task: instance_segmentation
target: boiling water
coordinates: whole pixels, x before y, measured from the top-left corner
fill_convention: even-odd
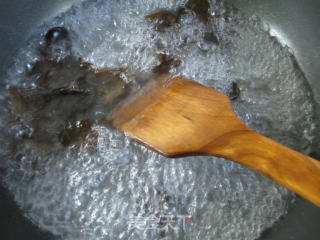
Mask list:
[[[6,139],[14,138],[16,122],[8,122],[7,91],[2,89],[1,100],[1,151],[2,167],[7,169],[4,178],[5,183],[24,212],[34,223],[64,239],[255,239],[283,215],[294,200],[294,194],[259,174],[230,161],[213,157],[195,157],[168,159],[126,139],[120,132],[95,124],[92,130],[98,134],[97,149],[93,154],[87,147],[76,148],[72,147],[47,154],[45,158],[38,156],[37,151],[32,151],[33,142],[24,143],[29,146],[21,149],[19,153],[23,155],[19,162],[15,162]],[[314,138],[313,109],[312,96],[304,78],[288,48],[282,45],[268,34],[268,29],[254,17],[247,17],[218,1],[211,0],[209,24],[202,23],[191,11],[183,15],[179,24],[159,32],[143,17],[160,9],[170,9],[175,11],[187,1],[144,0],[136,1],[84,1],[40,27],[25,47],[19,51],[5,81],[7,85],[26,85],[26,70],[40,58],[38,49],[47,30],[56,26],[65,26],[73,36],[71,54],[94,64],[96,68],[127,67],[127,81],[139,85],[136,75],[147,76],[157,63],[157,54],[164,53],[181,60],[181,65],[170,71],[227,93],[232,82],[236,82],[241,90],[241,96],[232,103],[238,115],[249,125],[261,133],[300,151],[307,153]],[[212,42],[203,39],[207,32],[214,33],[218,41]],[[35,160],[40,167],[35,173],[31,166]]]

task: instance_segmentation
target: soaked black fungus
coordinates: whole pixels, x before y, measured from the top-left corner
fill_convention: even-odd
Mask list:
[[[32,131],[32,140],[42,149],[50,149],[60,141],[65,147],[83,141],[90,132],[90,124],[99,122],[102,113],[107,118],[109,113],[117,101],[128,93],[129,87],[120,76],[124,73],[124,69],[106,69],[98,71],[94,70],[91,65],[81,62],[82,61],[70,56],[58,61],[43,59],[35,63],[27,75],[28,81],[33,83],[33,88],[10,87],[11,108],[14,115],[20,119],[21,123],[20,133]],[[98,118],[97,112],[101,113]],[[25,130],[26,126],[31,129]],[[94,141],[94,136],[90,141]]]
[[[158,74],[167,73],[171,70],[169,69],[175,68],[181,65],[181,60],[177,59],[174,58],[165,54],[159,54],[158,57],[158,62],[160,63],[153,68],[153,72]]]
[[[197,16],[200,21],[204,22],[208,22],[209,16],[210,16],[209,11],[210,5],[208,0],[189,0],[186,5],[186,8],[192,10]]]
[[[40,47],[40,52],[43,57],[55,60],[59,60],[62,59],[67,56],[71,55],[72,44],[71,41],[69,32],[63,27],[55,27],[51,29],[45,34],[44,40],[45,38],[45,43],[44,45]]]
[[[162,31],[166,28],[170,27],[176,24],[177,20],[176,16],[172,12],[164,10],[153,14],[146,16],[146,19],[148,19],[154,22],[155,22],[157,32],[158,31]]]
[[[72,86],[67,86],[69,87],[64,87],[56,89],[55,89],[52,91],[51,91],[50,95],[72,95],[85,94],[89,94],[89,92],[85,90],[77,88],[75,88]]]
[[[113,125],[111,120],[106,118],[107,117],[102,117],[99,121],[98,123],[100,126],[104,126],[110,128],[115,128]]]
[[[228,96],[230,100],[234,100],[238,98],[240,94],[240,90],[237,84],[238,83],[232,82],[231,88],[228,94]]]
[[[204,40],[209,43],[217,45],[219,45],[219,41],[215,33],[211,32],[205,32],[204,36]]]
[[[310,153],[309,156],[320,161],[320,152],[318,151],[314,151]]]
[[[91,129],[92,124],[90,120],[86,119],[81,119],[83,120],[78,121],[70,127],[63,129],[59,135],[59,139],[61,143],[65,146],[68,146],[76,143],[81,140],[83,141],[89,133]]]
[[[59,42],[59,41],[68,39],[69,35],[68,31],[63,27],[54,27],[47,32],[45,36],[45,39],[47,43],[54,43]]]

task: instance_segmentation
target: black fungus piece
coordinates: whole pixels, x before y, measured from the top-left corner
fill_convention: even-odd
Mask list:
[[[101,126],[103,126],[113,129],[115,128],[113,124],[112,125],[112,120],[109,119],[105,117],[103,117],[99,120],[98,124]]]
[[[64,40],[68,39],[69,35],[68,31],[63,27],[54,27],[47,32],[45,36],[45,39],[47,43],[56,43],[62,40]]]
[[[206,32],[204,35],[204,40],[209,43],[217,45],[219,45],[219,41],[215,33],[211,32]]]
[[[59,136],[59,139],[61,143],[65,146],[68,146],[76,143],[80,141],[81,140],[83,141],[89,133],[89,132],[91,129],[92,123],[87,119],[82,119],[84,120],[77,121],[72,127],[68,128],[62,130]]]
[[[84,67],[81,67],[79,60],[72,57],[67,57],[62,60],[58,62],[53,60],[43,59],[36,62],[29,73],[30,77],[35,79],[35,82],[38,87],[50,91],[61,88],[70,86],[73,83],[79,79],[85,78],[90,70]]]
[[[186,5],[186,8],[192,10],[197,16],[200,21],[204,22],[208,22],[209,16],[210,16],[209,11],[210,5],[208,0],[189,0]]]
[[[127,94],[130,88],[128,84],[123,80],[122,75],[126,69],[120,68],[122,69],[104,69],[99,71],[95,71],[93,75],[91,71],[91,73],[87,75],[86,82],[92,87],[99,97],[103,99],[104,103],[109,105],[115,103],[125,95]]]
[[[46,149],[49,151],[55,147],[61,147],[61,142],[65,146],[75,144],[78,146],[84,144],[87,146],[92,145],[96,142],[94,132],[90,131],[89,135],[85,138],[83,133],[89,130],[81,119],[89,119],[93,123],[97,123],[102,116],[107,117],[118,101],[129,92],[129,86],[123,79],[124,69],[105,69],[97,71],[89,64],[83,62],[79,59],[69,56],[59,61],[44,59],[40,60],[33,65],[27,76],[27,81],[34,84],[32,88],[13,87],[9,88],[12,114],[19,118],[22,125],[30,126],[33,130],[32,135],[32,140],[41,150]],[[81,125],[76,125],[72,124],[80,121]],[[71,123],[71,127],[65,128],[70,125]]]
[[[43,105],[43,100],[41,99],[44,93],[44,91],[35,89],[11,87],[9,90],[12,109],[15,114],[19,116],[23,116],[26,112],[33,111],[38,108],[41,108]]]
[[[43,57],[59,61],[60,60],[66,57],[71,55],[72,44],[71,41],[69,32],[63,27],[54,27],[47,32],[45,36],[45,44],[39,48],[40,52]]]
[[[51,93],[51,95],[73,95],[84,94],[88,94],[89,92],[85,90],[77,88],[67,87],[61,87],[63,88],[54,89]]]
[[[166,28],[173,26],[177,21],[177,19],[175,15],[172,12],[164,10],[153,14],[146,16],[146,19],[148,19],[154,22],[155,22],[157,31],[162,31]]]
[[[175,59],[172,57],[165,54],[159,54],[158,57],[159,64],[153,68],[153,72],[158,74],[167,73],[169,72],[171,68],[175,68],[179,66],[181,64],[181,60],[177,59]]]
[[[318,151],[313,151],[308,155],[311,157],[316,159],[320,161],[320,152]]]
[[[231,88],[228,94],[228,96],[230,100],[234,100],[238,98],[240,94],[240,90],[237,84],[238,83],[232,82]]]

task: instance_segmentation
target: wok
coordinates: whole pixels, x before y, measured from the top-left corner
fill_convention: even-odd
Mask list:
[[[320,21],[320,2],[315,0],[304,1],[296,0],[229,0],[229,2],[248,14],[256,14],[266,23],[270,25],[270,32],[282,42],[291,48],[300,66],[311,86],[318,105],[320,104],[320,86],[319,82],[320,76],[320,61],[318,53],[320,50],[320,30],[317,25]],[[10,62],[10,58],[15,52],[30,36],[33,30],[44,21],[69,7],[73,4],[82,0],[57,0],[53,1],[45,0],[1,0],[0,5],[0,82],[4,75],[6,69]],[[280,221],[273,227],[265,231],[259,239],[319,239],[320,233],[319,223],[320,215],[320,208],[302,199],[298,198],[296,203]],[[12,196],[1,185],[0,190],[0,235],[2,240],[13,239],[55,239],[50,233],[44,232],[35,226],[22,215],[19,209],[12,200]]]

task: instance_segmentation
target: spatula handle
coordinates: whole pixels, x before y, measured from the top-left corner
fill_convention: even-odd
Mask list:
[[[312,158],[293,150],[257,133],[249,128],[246,128],[242,130],[231,132],[228,134],[221,136],[210,144],[204,147],[203,151],[211,155],[220,156],[247,166],[274,180],[312,202],[320,207],[320,162]]]

